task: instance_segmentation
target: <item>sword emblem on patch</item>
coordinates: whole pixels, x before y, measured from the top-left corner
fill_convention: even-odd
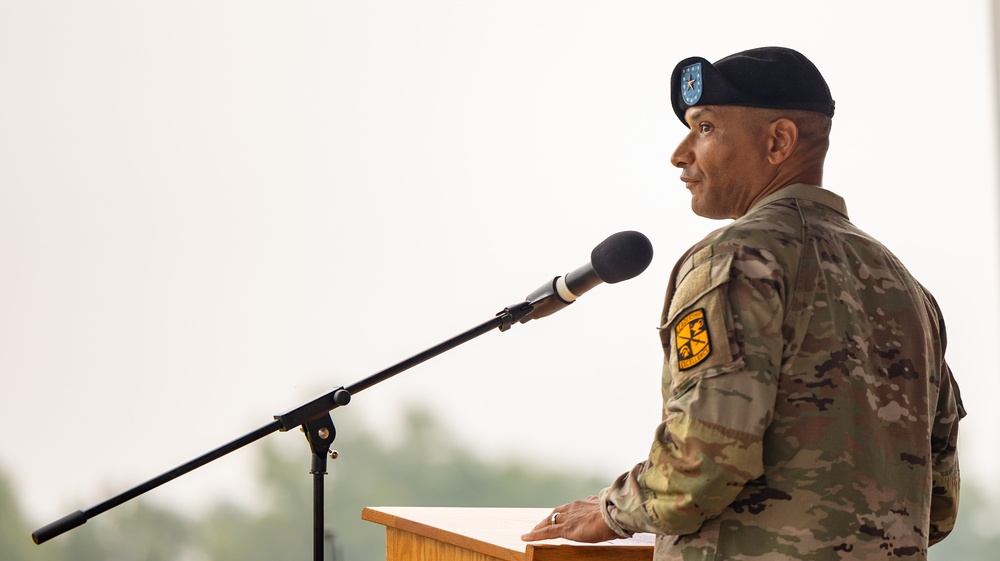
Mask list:
[[[685,370],[691,368],[705,360],[709,355],[711,351],[709,332],[704,309],[698,309],[689,313],[680,320],[675,328],[677,357],[679,370]]]

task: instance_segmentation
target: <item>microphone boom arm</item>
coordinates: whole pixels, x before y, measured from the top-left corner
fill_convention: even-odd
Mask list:
[[[31,534],[32,540],[39,545],[57,536],[82,525],[92,518],[196,469],[278,431],[285,432],[299,426],[303,427],[314,453],[314,474],[318,478],[316,466],[316,448],[328,450],[334,436],[332,421],[329,416],[330,411],[349,403],[353,395],[494,329],[505,331],[532,311],[532,302],[525,301],[507,307],[490,320],[358,382],[346,388],[341,387],[279,415],[274,415],[274,421],[120,494],[108,499],[89,509],[76,511],[38,529]],[[323,425],[327,432],[311,430],[314,425]],[[323,544],[314,537],[314,552]],[[321,559],[323,554],[319,549],[317,555]],[[319,500],[314,492],[314,500]]]

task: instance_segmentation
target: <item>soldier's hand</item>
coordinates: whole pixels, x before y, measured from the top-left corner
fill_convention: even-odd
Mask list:
[[[604,521],[600,511],[597,497],[592,496],[584,500],[580,500],[555,508],[549,517],[545,518],[529,532],[521,536],[522,541],[533,541],[556,538],[564,538],[578,542],[593,543],[620,538]]]

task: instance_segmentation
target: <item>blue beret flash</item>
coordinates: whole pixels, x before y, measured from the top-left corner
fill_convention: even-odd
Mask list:
[[[679,86],[682,99],[688,106],[692,106],[696,104],[701,97],[703,90],[703,85],[702,66],[700,62],[696,62],[681,69],[681,77]]]

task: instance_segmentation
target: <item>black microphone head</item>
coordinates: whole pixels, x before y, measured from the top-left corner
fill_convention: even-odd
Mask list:
[[[634,231],[624,231],[612,235],[595,247],[591,254],[591,266],[603,282],[611,284],[630,279],[642,273],[652,261],[653,251],[651,243],[647,237],[641,233]]]

